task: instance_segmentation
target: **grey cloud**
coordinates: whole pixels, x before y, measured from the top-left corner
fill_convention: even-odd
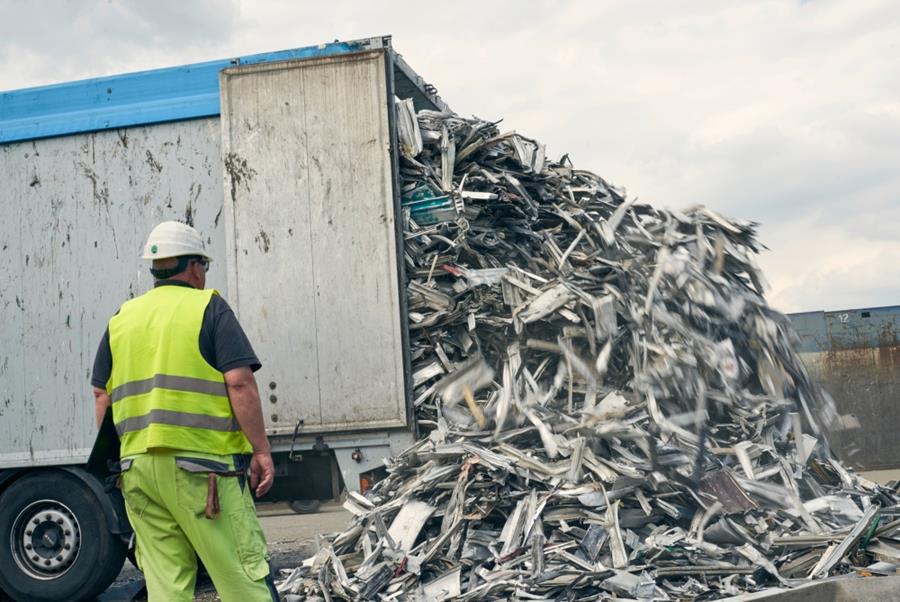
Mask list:
[[[802,248],[795,254],[773,251],[764,254],[760,265],[769,273],[779,273],[776,266],[785,261],[785,255],[791,255],[791,264],[804,266],[788,273],[769,295],[770,302],[784,311],[828,310],[891,305],[897,305],[896,285],[900,277],[900,265],[896,260],[900,251],[900,242],[874,247],[864,239],[848,239],[827,233],[807,232],[803,239]],[[775,240],[789,247],[791,242],[776,235]],[[839,254],[839,261],[834,261],[834,254]]]
[[[298,2],[291,0],[263,2],[67,2],[14,4],[0,0],[0,23],[9,24],[0,43],[0,89],[222,57],[388,33],[412,65],[434,84],[457,112],[504,120],[504,125],[545,141],[552,156],[570,153],[577,165],[592,169],[643,200],[667,207],[703,203],[727,213],[761,221],[763,242],[773,249],[761,258],[773,284],[772,299],[784,309],[835,307],[839,300],[864,305],[900,302],[900,276],[894,268],[869,269],[870,263],[900,263],[894,228],[900,217],[900,180],[895,159],[900,130],[900,80],[895,58],[900,37],[900,5],[886,0],[727,3],[705,0],[680,3],[572,1],[568,2],[458,1],[437,7],[414,2]],[[808,254],[827,247],[812,263]]]
[[[205,58],[217,58],[224,40],[232,36],[237,23],[239,7],[236,2],[157,0],[153,2],[109,0],[18,2],[8,0],[0,3],[0,59],[6,69],[0,80],[0,90],[93,76],[178,64],[195,60],[207,49],[215,52]]]

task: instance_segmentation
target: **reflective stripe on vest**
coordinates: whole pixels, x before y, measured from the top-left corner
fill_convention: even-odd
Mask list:
[[[240,427],[235,418],[218,417],[166,410],[156,409],[144,415],[127,418],[116,424],[116,429],[120,437],[124,434],[144,429],[153,424],[162,424],[222,431],[239,431]]]
[[[158,374],[150,378],[138,381],[134,381],[123,384],[113,389],[110,394],[112,404],[125,397],[137,395],[149,392],[155,388],[162,388],[166,389],[223,396],[227,396],[227,390],[224,382],[213,382],[202,379],[180,376]]]
[[[124,304],[109,324],[109,338],[113,361],[112,373],[106,388],[112,401],[113,419],[121,440],[121,456],[142,453],[151,448],[165,448],[221,454],[245,453],[252,449],[234,417],[228,397],[223,374],[207,363],[199,349],[199,337],[205,311],[215,291],[164,284]]]

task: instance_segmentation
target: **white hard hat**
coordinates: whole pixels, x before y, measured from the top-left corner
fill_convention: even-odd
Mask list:
[[[183,223],[175,221],[167,221],[159,224],[151,231],[143,252],[142,258],[150,260],[169,258],[188,255],[199,255],[211,260],[201,236],[194,228]]]

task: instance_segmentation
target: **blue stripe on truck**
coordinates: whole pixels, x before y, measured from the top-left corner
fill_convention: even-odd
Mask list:
[[[361,49],[358,43],[339,42],[322,45],[194,64],[76,81],[0,93],[0,143],[4,143],[163,122],[214,116],[219,115],[219,73],[222,69],[239,64],[252,64],[346,53]]]

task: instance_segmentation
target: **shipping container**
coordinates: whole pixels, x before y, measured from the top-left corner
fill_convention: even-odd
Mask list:
[[[160,220],[175,219],[191,224],[203,234],[214,260],[207,278],[235,310],[264,366],[256,375],[279,473],[273,493],[309,509],[311,500],[336,497],[374,479],[384,459],[411,443],[414,439],[400,226],[395,98],[412,98],[417,109],[447,110],[435,91],[393,50],[389,37],[379,37],[0,93],[0,284],[0,538],[12,544],[0,546],[0,585],[18,599],[76,599],[102,591],[120,570],[129,530],[116,490],[105,485],[86,467],[97,433],[89,381],[94,356],[107,322],[122,302],[153,286],[147,264],[139,258],[148,233]]]
[[[838,416],[830,432],[830,443],[837,454],[844,462],[859,470],[900,469],[900,415],[897,411],[900,401],[900,306],[796,313],[789,316],[800,338],[800,354],[810,373],[833,397]]]

